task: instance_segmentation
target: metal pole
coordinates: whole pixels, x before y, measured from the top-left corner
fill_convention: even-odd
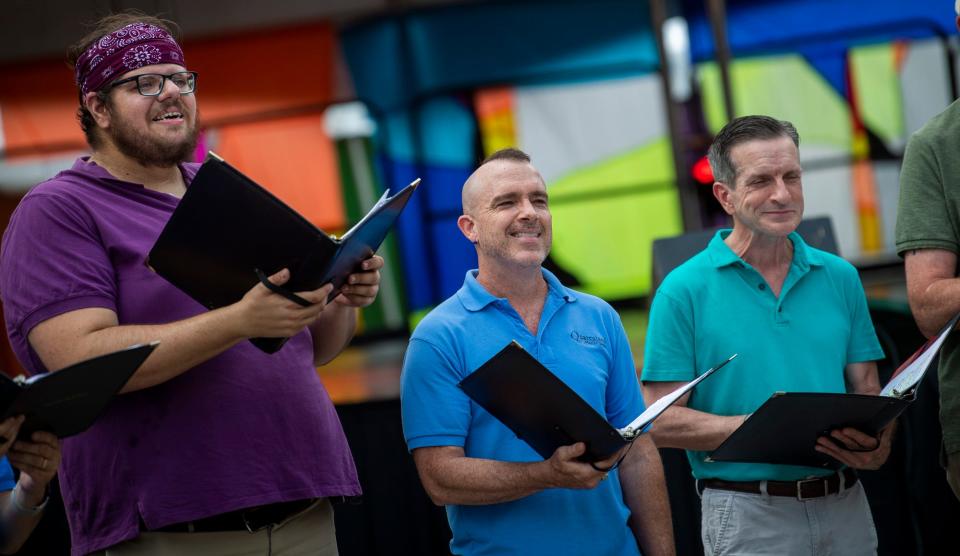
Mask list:
[[[729,67],[731,55],[727,34],[727,28],[725,0],[707,0],[707,8],[710,21],[715,49],[715,58],[719,66],[727,121],[732,120],[735,116]]]
[[[671,96],[669,77],[669,65],[665,52],[663,36],[663,28],[667,12],[665,0],[651,0],[650,5],[652,26],[654,31],[660,62],[661,87],[665,104],[679,199],[684,230],[689,231],[699,230],[703,227],[699,200],[687,168],[688,153],[680,124],[680,114],[678,105]]]

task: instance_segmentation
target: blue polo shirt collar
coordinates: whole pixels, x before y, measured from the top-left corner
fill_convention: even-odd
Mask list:
[[[478,269],[467,270],[463,286],[456,294],[466,310],[470,311],[480,311],[492,303],[504,300],[491,294],[477,281]],[[555,297],[567,303],[575,302],[577,298],[576,292],[562,285],[555,275],[544,268],[540,268],[548,287],[548,297]]]
[[[712,264],[717,268],[740,264],[745,264],[742,259],[733,252],[724,240],[732,231],[732,229],[720,229],[713,237],[709,243],[706,250]],[[796,231],[787,235],[794,247],[794,254],[792,265],[797,267],[804,272],[815,266],[823,266],[824,262],[821,254],[811,249]]]

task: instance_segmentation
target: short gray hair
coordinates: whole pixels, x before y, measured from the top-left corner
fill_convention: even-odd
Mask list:
[[[759,115],[750,115],[737,118],[726,124],[716,136],[708,151],[708,158],[715,181],[724,183],[733,188],[738,170],[734,165],[730,157],[731,150],[737,145],[754,140],[776,139],[782,137],[789,137],[798,148],[799,146],[799,135],[792,123],[767,116]]]

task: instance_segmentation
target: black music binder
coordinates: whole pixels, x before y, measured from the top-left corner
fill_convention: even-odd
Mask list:
[[[647,426],[674,402],[714,372],[733,359],[734,355],[651,405],[631,423],[622,429],[615,428],[573,390],[514,341],[509,344],[475,371],[461,381],[459,385],[470,397],[509,428],[545,459],[549,459],[558,447],[579,442],[586,443],[586,452],[580,459],[591,462],[599,461],[607,458],[640,436]]]
[[[917,386],[960,317],[956,315],[937,336],[926,343],[901,365],[879,395],[844,393],[814,393],[776,392],[716,449],[708,456],[707,461],[723,461],[799,465],[837,469],[843,465],[839,461],[814,449],[818,438],[838,428],[851,427],[874,436],[902,413],[916,397]]]
[[[148,263],[156,272],[210,310],[237,302],[259,281],[272,290],[303,305],[308,303],[291,292],[314,290],[329,282],[335,286],[329,300],[334,298],[349,275],[378,249],[419,183],[418,179],[391,197],[386,192],[374,207],[352,228],[340,238],[329,236],[273,195],[211,152],[167,223],[149,254]],[[250,340],[266,353],[274,353],[284,345],[286,338],[257,338]],[[290,280],[281,287],[269,283],[265,279],[283,268],[290,269]]]
[[[29,439],[32,433],[39,430],[48,431],[61,438],[81,433],[91,426],[106,406],[157,346],[158,342],[141,344],[82,361],[58,371],[35,375],[27,379],[11,379],[0,372],[0,408],[4,408],[0,420],[23,414],[26,418],[18,432],[18,438]]]

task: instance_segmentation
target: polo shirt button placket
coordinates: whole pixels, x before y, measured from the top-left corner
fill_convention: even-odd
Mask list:
[[[784,314],[782,303],[778,302],[775,310],[774,317],[774,321],[780,324],[788,322],[788,320]]]

